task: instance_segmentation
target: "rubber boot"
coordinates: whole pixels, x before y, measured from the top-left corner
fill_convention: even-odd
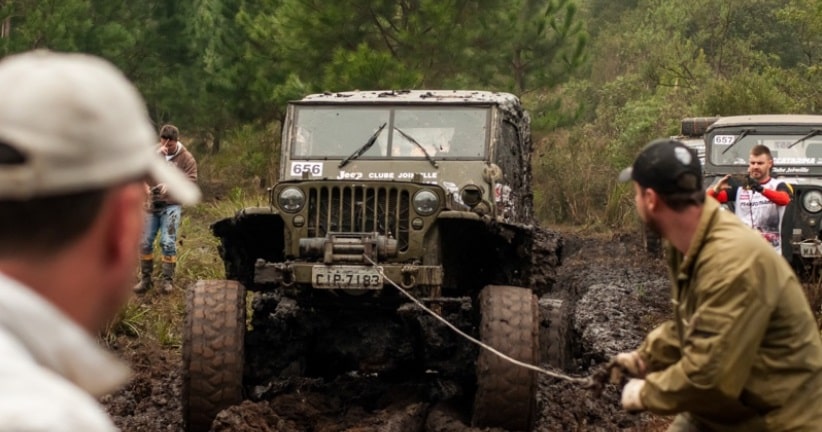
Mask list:
[[[169,293],[173,292],[173,277],[174,277],[176,262],[168,262],[164,261],[162,264],[162,268],[161,289],[163,293]]]
[[[154,264],[153,259],[143,259],[140,261],[141,273],[141,278],[140,282],[133,287],[133,291],[138,294],[141,294],[146,292],[152,288],[152,280],[153,266]]]

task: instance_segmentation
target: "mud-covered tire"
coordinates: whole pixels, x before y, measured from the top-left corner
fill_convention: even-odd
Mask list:
[[[563,370],[567,370],[570,357],[570,341],[568,337],[568,332],[570,316],[566,302],[561,299],[553,298],[543,298],[539,300],[540,312],[540,323],[541,327],[540,336],[540,347],[542,360],[552,367]]]
[[[183,375],[182,398],[183,415],[186,431],[191,432],[208,431],[215,416],[226,407],[240,403],[242,399],[242,388],[245,324],[245,288],[240,282],[223,280],[201,280],[192,285],[186,293],[186,312],[183,334]]]
[[[476,365],[477,385],[473,408],[472,425],[478,427],[498,427],[514,431],[531,430],[536,416],[537,375],[534,371],[514,365],[485,349],[480,349]],[[537,299],[530,290],[518,287],[489,285],[482,290],[479,297],[480,321],[479,331],[482,342],[515,359],[530,364],[537,364],[539,355],[538,314]]]
[[[558,232],[536,226],[533,231],[533,237],[530,255],[529,278],[526,282],[531,289],[539,296],[551,292],[556,281],[557,275],[557,268],[561,265],[563,249],[563,238]]]

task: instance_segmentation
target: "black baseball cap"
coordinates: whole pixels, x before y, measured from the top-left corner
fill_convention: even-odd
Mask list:
[[[657,139],[646,145],[637,156],[632,166],[624,169],[618,177],[621,182],[632,180],[637,182],[640,186],[652,189],[661,194],[680,194],[698,192],[702,192],[702,169],[697,152],[680,141],[669,139]]]

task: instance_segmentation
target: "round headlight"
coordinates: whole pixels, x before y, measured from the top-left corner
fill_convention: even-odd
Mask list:
[[[804,193],[802,201],[803,206],[808,212],[815,213],[822,211],[822,192],[815,190]]]
[[[435,193],[429,190],[421,190],[414,195],[413,204],[415,211],[419,214],[425,216],[433,214],[439,207],[439,198]]]
[[[479,186],[473,185],[466,185],[462,190],[460,196],[464,204],[468,205],[469,207],[473,207],[477,205],[482,199],[483,191]]]
[[[282,190],[279,195],[278,200],[279,207],[283,209],[284,211],[292,213],[300,211],[303,207],[305,203],[305,195],[299,188],[289,187]]]

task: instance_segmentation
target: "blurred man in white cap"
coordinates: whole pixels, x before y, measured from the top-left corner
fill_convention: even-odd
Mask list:
[[[143,224],[144,182],[149,179],[166,184],[169,193],[182,203],[195,203],[199,198],[199,189],[154,152],[155,136],[140,94],[118,69],[104,60],[87,55],[34,51],[0,59],[0,281],[0,428],[7,430],[69,431],[111,431],[117,429],[95,398],[114,390],[128,378],[129,369],[100,347],[93,336],[114,317],[131,293],[131,282]]]
[[[621,173],[620,180],[633,182],[637,212],[645,225],[668,241],[667,258],[672,284],[673,317],[650,332],[637,350],[616,355],[613,362],[633,377],[623,388],[621,403],[626,410],[677,416],[667,430],[671,432],[710,431],[822,431],[822,342],[806,297],[792,269],[761,236],[746,226],[732,213],[720,210],[718,201],[706,197],[702,185],[702,170],[696,151],[675,140],[662,139],[651,142],[642,149],[632,165]]]

